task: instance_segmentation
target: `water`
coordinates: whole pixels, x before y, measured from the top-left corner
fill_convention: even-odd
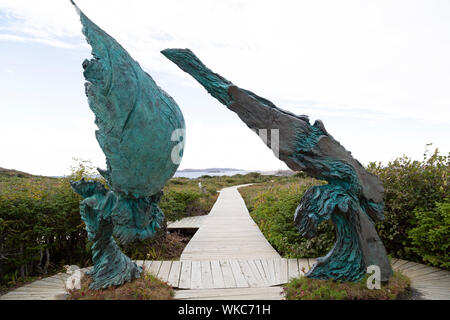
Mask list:
[[[237,170],[228,170],[224,171],[218,170],[216,171],[177,171],[174,176],[175,177],[183,177],[193,179],[200,177],[204,175],[215,176],[232,176],[237,174],[241,174],[245,175],[251,171]]]

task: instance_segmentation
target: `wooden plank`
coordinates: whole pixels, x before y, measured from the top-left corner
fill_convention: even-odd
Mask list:
[[[397,261],[399,259],[395,258],[391,258],[390,261],[391,267],[393,267],[393,266]]]
[[[60,284],[64,284],[66,280],[54,278],[53,277],[49,277],[42,280],[46,280],[44,281],[51,283]],[[34,282],[40,281],[41,280],[38,280]]]
[[[172,261],[163,261],[157,275],[158,278],[166,283],[169,276]]]
[[[397,259],[396,263],[394,264],[394,268],[397,269],[401,266],[407,263],[408,263],[408,261],[400,259]]]
[[[432,292],[424,292],[422,296],[420,297],[426,300],[450,300],[450,298],[448,295],[444,294],[440,294]]]
[[[421,275],[416,277],[414,277],[414,279],[421,280],[426,280],[441,279],[443,280],[450,279],[450,275],[446,272],[442,270],[434,272],[425,275]]]
[[[414,267],[418,265],[417,263],[409,261],[405,264],[404,264],[397,269],[401,271],[402,271],[402,272],[412,267]]]
[[[65,283],[60,283],[48,282],[44,280],[39,280],[41,281],[36,281],[30,284],[25,285],[19,288],[25,288],[23,287],[30,288],[40,288],[59,289],[64,289],[65,287]]]
[[[33,294],[31,293],[37,294],[56,293],[64,293],[67,291],[63,288],[55,288],[55,289],[44,287],[21,287],[9,293],[12,294]]]
[[[211,267],[213,283],[213,288],[225,288],[225,284],[223,275],[220,263],[218,260],[215,260],[211,261]]]
[[[310,270],[317,261],[317,259],[315,258],[309,258],[307,259],[308,261],[309,268]]]
[[[184,228],[191,229],[196,229],[200,228],[202,224],[207,217],[207,214],[202,216],[186,217],[176,221],[171,221],[167,223],[167,228],[170,229],[186,229]]]
[[[201,262],[199,261],[192,261],[192,264],[191,269],[192,267],[191,274],[191,289],[199,289],[202,287],[201,272]]]
[[[185,248],[182,253],[180,260],[240,260],[270,258],[281,258],[275,250],[264,237],[260,230],[250,216],[243,200],[236,187],[223,188],[218,198],[211,211],[199,229]]]
[[[238,262],[241,268],[243,274],[250,288],[251,287],[257,287],[259,286],[259,282],[257,277],[256,276],[253,272],[249,264],[249,261],[247,260],[239,260]]]
[[[287,259],[283,258],[280,261],[280,281],[283,285],[284,284],[288,282],[288,263]]]
[[[414,283],[413,286],[415,289],[432,290],[443,290],[447,292],[450,296],[450,292],[448,283],[446,284],[432,284],[426,283],[422,284]]]
[[[414,272],[429,268],[429,266],[421,264],[415,264],[417,265],[413,266],[412,267],[407,269],[406,272],[409,274],[414,273]]]
[[[281,259],[273,259],[274,270],[275,278],[275,284],[277,285],[281,284]]]
[[[162,263],[162,261],[153,261],[148,270],[152,275],[157,276],[158,273]]]
[[[274,266],[273,259],[264,259],[266,260],[262,260],[262,263],[265,271],[268,276],[269,281],[270,285],[274,285],[276,281],[275,276],[275,271]]]
[[[408,277],[413,278],[417,278],[435,273],[436,272],[441,270],[437,268],[426,266],[423,268],[409,272],[407,274]]]
[[[271,282],[270,281],[267,277],[266,273],[262,264],[261,260],[254,260],[254,262],[260,274],[263,279],[263,284],[267,286],[270,286]]]
[[[133,262],[137,263],[135,264],[141,267],[143,267],[144,261],[142,260],[137,260]]]
[[[256,260],[247,260],[249,266],[255,278],[258,283],[255,287],[261,287],[270,285],[266,281],[264,272],[261,273],[262,270],[260,271],[255,261]]]
[[[280,300],[283,299],[282,293],[283,289],[280,287],[261,287],[257,288],[245,288],[223,289],[211,289],[189,290],[177,290],[175,294],[175,299],[184,300],[193,300],[197,299],[202,300],[239,300],[243,299],[248,300],[269,300],[276,299]]]
[[[182,262],[180,261],[173,261],[172,264],[168,278],[168,283],[173,287],[178,287],[179,285],[181,270]]]
[[[192,262],[190,261],[182,261],[181,271],[180,275],[179,288],[188,289],[186,288],[191,288],[191,280],[192,266]]]
[[[237,286],[236,282],[234,278],[232,269],[230,264],[229,261],[223,260],[219,260],[223,276],[225,288],[236,288]]]
[[[213,288],[213,282],[211,266],[210,261],[201,261],[201,278],[202,288],[209,289],[209,288]]]
[[[142,267],[144,272],[149,272],[150,267],[153,261],[151,260],[145,260],[144,262],[143,260],[143,265]]]
[[[288,262],[288,280],[293,279],[291,278],[296,278],[300,276],[297,259],[289,259]]]
[[[446,280],[446,279],[425,280],[418,280],[410,277],[412,284],[413,287],[418,286],[430,285],[431,286],[444,286],[448,288],[450,293],[450,278]]]
[[[267,261],[266,259],[262,259],[260,260],[262,267],[263,267],[266,278],[269,284],[270,285],[271,285],[273,281],[272,276],[269,270]]]
[[[247,283],[246,279],[243,274],[239,264],[236,260],[230,260],[229,262],[232,270],[234,279],[235,279],[236,285],[237,288],[248,287],[249,287],[248,283]]]
[[[308,259],[298,259],[298,262],[299,272],[301,276],[304,276],[309,270],[310,269]]]
[[[69,274],[63,273],[59,273],[55,275],[49,278],[53,279],[60,280],[65,282],[70,276]]]
[[[417,287],[417,291],[418,290],[423,293],[434,293],[447,296],[447,298],[446,300],[450,298],[450,296],[448,288],[442,288],[424,287]]]

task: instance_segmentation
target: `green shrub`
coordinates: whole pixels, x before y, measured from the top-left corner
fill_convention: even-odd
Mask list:
[[[367,288],[367,275],[361,280],[357,282],[343,282],[331,280],[325,280],[311,279],[303,276],[290,280],[284,287],[284,293],[287,300],[388,300],[409,298],[410,290],[410,279],[396,271],[387,283],[382,283],[380,289],[375,289],[371,290]]]
[[[434,210],[436,202],[443,202],[445,198],[449,196],[448,183],[448,175],[450,167],[450,157],[440,155],[437,149],[431,154],[425,151],[423,161],[414,161],[405,156],[389,162],[387,166],[371,163],[368,169],[382,180],[385,190],[384,198],[385,204],[385,220],[377,224],[377,230],[388,252],[395,257],[420,262],[422,261],[421,256],[417,254],[417,250],[411,250],[418,245],[412,244],[412,239],[408,237],[408,232],[418,224],[414,213],[414,209]]]
[[[412,245],[409,249],[422,258],[423,262],[439,267],[450,269],[450,263],[449,249],[450,241],[450,199],[447,198],[445,202],[441,203],[437,202],[435,208],[430,210],[419,208],[415,208],[414,213],[416,220],[416,226],[409,231],[409,236],[412,241]]]
[[[90,289],[89,286],[92,281],[91,276],[84,276],[81,280],[81,284],[80,289],[69,290],[68,300],[169,300],[173,299],[175,293],[172,287],[166,282],[162,281],[148,272],[144,268],[144,272],[142,273],[141,277],[130,282],[127,282],[120,286],[116,287],[112,286],[106,289],[94,290]]]
[[[246,203],[252,217],[258,225],[264,235],[269,242],[283,257],[290,258],[294,258],[315,257],[324,255],[329,251],[334,243],[334,229],[331,223],[325,222],[319,225],[318,234],[315,238],[308,240],[300,235],[297,229],[295,228],[293,219],[295,210],[298,205],[303,194],[309,187],[313,185],[313,180],[296,179],[299,180],[295,183],[281,184],[267,184],[260,186],[253,186],[241,188],[240,191]]]
[[[90,261],[90,254],[86,247],[86,233],[79,214],[79,204],[80,198],[72,192],[67,179],[56,179],[37,177],[9,177],[1,176],[0,181],[0,257],[0,286],[15,283],[18,277],[23,278],[34,275],[46,274],[58,270],[63,264],[78,264],[84,265]]]
[[[169,191],[165,192],[161,200],[159,205],[166,217],[167,221],[174,221],[182,218],[182,217],[190,215],[195,210],[195,206],[199,204],[198,200],[199,200],[202,195],[200,192],[191,191],[187,190],[188,191]]]

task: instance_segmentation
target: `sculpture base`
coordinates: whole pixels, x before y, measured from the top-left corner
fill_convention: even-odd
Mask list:
[[[91,289],[103,289],[112,286],[119,286],[126,282],[128,282],[140,277],[142,271],[141,267],[136,265],[129,257],[122,253],[112,237],[111,237],[105,247],[103,241],[96,242],[92,248],[93,252],[93,257],[94,267],[86,274],[92,277],[92,282],[89,287]]]
[[[360,248],[358,235],[353,226],[349,223],[345,214],[339,213],[341,214],[334,214],[331,219],[336,229],[336,242],[331,250],[326,256],[318,258],[316,263],[306,275],[306,277],[325,280],[329,279],[347,281],[357,281],[363,278],[366,272],[363,254]]]
[[[70,182],[73,190],[85,198],[80,204],[80,215],[85,224],[89,239],[94,244],[91,248],[92,254],[93,269],[87,274],[92,277],[93,282],[89,285],[91,289],[99,289],[106,288],[110,286],[117,286],[140,277],[143,268],[138,266],[120,250],[113,237],[114,228],[116,227],[114,217],[114,210],[120,211],[116,216],[123,219],[126,222],[133,221],[133,214],[132,210],[119,210],[124,207],[127,208],[135,203],[143,203],[148,205],[146,211],[149,216],[147,220],[148,227],[142,229],[153,231],[145,233],[147,237],[153,235],[160,220],[163,216],[157,205],[159,198],[158,194],[155,199],[151,197],[141,200],[121,200],[112,192],[107,190],[100,182],[94,181],[87,181],[83,179],[77,182],[73,181]],[[130,239],[138,235],[141,229],[130,229],[126,231]]]

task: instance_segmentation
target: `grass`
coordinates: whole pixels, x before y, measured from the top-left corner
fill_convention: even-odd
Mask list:
[[[311,279],[303,276],[298,278],[293,279],[283,287],[284,293],[287,300],[389,300],[408,299],[411,293],[410,280],[404,275],[399,272],[395,272],[389,281],[381,284],[381,289],[368,289],[366,285],[367,280],[367,276],[360,281],[355,283],[349,282],[344,282],[329,280],[325,280]]]
[[[155,237],[141,241],[136,241],[126,245],[120,245],[121,249],[133,260],[179,260],[181,254],[185,247],[192,237],[193,236],[186,235],[176,232],[168,233],[164,230],[160,230]]]
[[[117,287],[110,287],[106,289],[95,290],[89,289],[89,285],[93,280],[88,276],[84,276],[81,281],[81,288],[78,290],[69,290],[68,300],[169,300],[173,299],[174,291],[172,287],[165,282],[161,281],[149,273],[143,271],[140,278]]]
[[[334,228],[331,222],[327,221],[319,225],[318,230],[318,235],[312,239],[306,239],[299,233],[294,223],[294,213],[304,193],[310,186],[323,184],[323,182],[315,179],[298,176],[294,176],[289,179],[282,180],[278,179],[270,183],[257,184],[239,189],[252,218],[258,226],[265,237],[280,255],[285,258],[302,258],[322,256],[326,254],[332,247],[335,241]]]
[[[164,194],[159,205],[165,214],[168,221],[174,221],[184,217],[202,215],[208,214],[217,199],[219,190],[225,187],[250,183],[270,183],[276,181],[281,181],[292,180],[292,177],[282,177],[267,175],[262,175],[258,173],[251,173],[244,175],[239,174],[232,176],[211,176],[205,175],[195,179],[191,179],[180,177],[170,179],[163,190]]]

